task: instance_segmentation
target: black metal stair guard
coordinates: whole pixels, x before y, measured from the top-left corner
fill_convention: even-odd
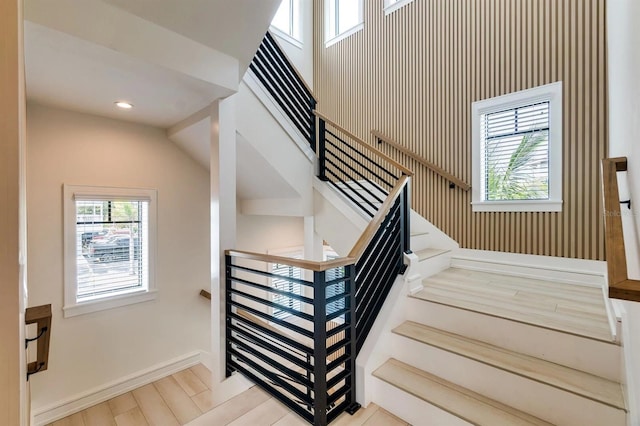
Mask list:
[[[348,257],[324,262],[316,262],[231,250],[226,251],[226,376],[238,372],[249,378],[310,423],[320,426],[327,425],[345,411],[353,413],[360,407],[356,400],[356,359],[397,276],[404,272],[403,252],[409,252],[409,177],[406,169],[319,114],[313,115],[316,103],[311,92],[268,32],[249,68],[308,141],[318,157],[319,167],[318,177],[330,184],[350,202],[371,218],[371,223]],[[297,268],[296,274],[282,275],[268,270],[271,263]],[[274,278],[289,285],[271,286]]]

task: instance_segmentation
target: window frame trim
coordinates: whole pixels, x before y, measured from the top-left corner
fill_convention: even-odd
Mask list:
[[[472,104],[472,212],[561,212],[563,207],[563,176],[562,172],[563,128],[562,117],[563,113],[562,86],[561,81],[474,102]],[[549,184],[549,198],[542,200],[510,200],[488,201],[482,199],[482,190],[483,180],[481,174],[482,155],[481,150],[480,121],[481,115],[515,108],[537,102],[549,102],[549,138],[548,142],[549,158],[548,178]]]
[[[324,11],[325,23],[324,27],[325,49],[339,42],[364,29],[364,0],[358,0],[359,18],[359,23],[341,33],[337,33],[333,35],[330,35],[331,19],[335,20],[334,27],[338,26],[338,19],[339,12],[336,6],[336,16],[332,17],[330,11],[330,1],[337,5],[338,0],[324,1]]]
[[[304,21],[303,18],[302,5],[300,0],[285,0],[290,2],[290,8],[289,23],[291,32],[294,32],[295,24],[295,20],[297,17],[300,30],[300,38],[296,38],[294,35],[282,30],[271,23],[270,22],[269,30],[275,35],[279,37],[293,46],[302,50],[304,46],[304,30],[303,25]]]
[[[383,9],[384,13],[385,16],[389,15],[407,5],[413,2],[415,0],[400,0],[396,2],[390,4],[388,0],[385,0]]]
[[[157,253],[157,190],[144,188],[129,188],[63,184],[63,256],[64,280],[63,317],[68,318],[85,314],[153,300],[157,295],[155,264]],[[148,221],[148,287],[144,289],[138,289],[115,292],[111,295],[79,302],[77,301],[76,222],[76,201],[85,199],[124,200],[136,200],[149,202]]]

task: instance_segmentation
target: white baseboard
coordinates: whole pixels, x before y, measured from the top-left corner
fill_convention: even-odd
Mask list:
[[[489,272],[493,272],[535,279],[547,279],[563,283],[580,285],[601,288],[606,284],[606,263],[599,261],[532,255],[465,249],[454,250],[451,261],[452,267]]]
[[[125,393],[200,363],[202,358],[200,352],[194,352],[156,365],[147,369],[132,374],[112,382],[66,399],[40,408],[33,408],[32,414],[33,416],[31,424],[37,426],[45,425]]]

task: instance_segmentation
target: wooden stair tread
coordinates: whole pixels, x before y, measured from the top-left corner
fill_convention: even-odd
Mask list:
[[[469,422],[477,425],[500,426],[550,425],[549,423],[510,407],[426,372],[391,358],[376,370],[372,375],[408,393]]]
[[[413,322],[408,321],[393,329],[394,333],[437,348],[466,357],[520,376],[564,390],[600,403],[622,410],[626,410],[622,389],[620,384],[591,374],[489,344]]]
[[[446,299],[449,298],[461,303],[468,302],[472,305],[481,305],[491,308],[495,308],[493,313],[500,314],[512,313],[517,316],[527,317],[531,319],[551,322],[556,321],[560,327],[563,323],[571,324],[579,330],[590,331],[601,331],[605,333],[605,339],[610,340],[610,332],[606,316],[602,315],[577,315],[572,312],[557,311],[557,304],[528,299],[516,294],[505,299],[509,303],[500,303],[500,295],[496,293],[476,292],[466,290],[462,291],[445,286],[434,285],[425,288],[416,295],[421,299],[429,295]]]
[[[551,297],[556,300],[564,300],[568,302],[578,302],[598,306],[602,306],[603,293],[601,288],[562,283],[552,281],[500,274],[454,268],[450,268],[424,280],[439,280],[464,285],[498,288],[504,288],[516,291],[535,294],[543,298]]]
[[[545,315],[535,314],[497,306],[493,303],[488,303],[484,304],[477,301],[466,301],[453,298],[449,296],[442,296],[430,294],[429,290],[423,290],[410,297],[482,314],[519,322],[530,325],[593,339],[609,343],[614,343],[609,329],[604,326],[595,329],[570,323],[569,324],[563,316],[562,320],[555,320]]]
[[[608,319],[602,289],[514,276],[453,268],[449,269],[423,280],[423,289],[411,296],[415,298],[523,323],[611,343],[614,340]]]
[[[420,261],[428,259],[449,252],[450,250],[445,249],[427,248],[416,252],[415,253],[418,257]]]

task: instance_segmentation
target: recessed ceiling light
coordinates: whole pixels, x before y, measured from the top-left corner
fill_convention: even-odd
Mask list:
[[[123,101],[119,101],[115,102],[115,104],[116,106],[122,109],[129,109],[133,108],[133,105],[130,103]]]

